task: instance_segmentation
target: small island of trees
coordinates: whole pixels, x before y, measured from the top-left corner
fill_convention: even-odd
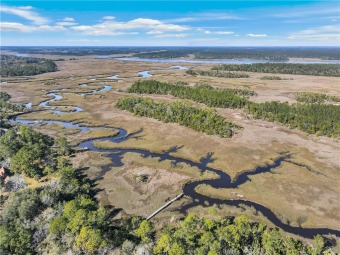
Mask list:
[[[49,72],[53,72],[57,71],[57,65],[51,60],[39,58],[27,57],[17,57],[13,55],[0,55],[0,76],[30,76],[44,73]]]

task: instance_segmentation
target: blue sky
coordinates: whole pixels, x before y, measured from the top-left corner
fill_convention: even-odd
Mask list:
[[[151,46],[301,46],[340,46],[340,1],[229,1],[79,1],[11,1],[1,0],[1,45],[12,46],[30,45],[47,46]]]

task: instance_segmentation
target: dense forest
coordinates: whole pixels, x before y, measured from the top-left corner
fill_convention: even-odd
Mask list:
[[[189,50],[164,50],[162,51],[146,52],[138,53],[133,55],[134,57],[143,58],[154,58],[165,59],[178,58],[182,58],[189,57],[187,56],[193,52]]]
[[[316,103],[335,102],[340,102],[340,97],[325,95],[327,94],[308,92],[297,92],[296,94],[295,92],[295,97],[298,102]]]
[[[198,86],[193,87],[187,86],[180,84],[173,84],[164,82],[160,82],[155,80],[146,80],[144,81],[138,81],[132,84],[128,89],[128,93],[151,94],[170,94],[176,97],[184,99],[190,99],[197,102],[206,104],[211,107],[232,108],[240,108],[244,106],[248,101],[246,96],[252,96],[256,93],[247,89],[216,89],[208,85]]]
[[[13,55],[0,55],[0,76],[28,76],[35,75],[48,72],[53,72],[57,71],[57,65],[51,60],[44,59],[40,58],[24,57],[17,57]]]
[[[232,137],[238,126],[225,120],[225,118],[217,114],[216,110],[206,109],[201,109],[184,102],[178,102],[166,104],[154,101],[148,98],[139,97],[139,98],[128,97],[126,98],[122,98],[117,101],[116,106],[120,109],[127,110],[134,113],[136,115],[158,119],[166,123],[170,122],[179,124],[190,128],[197,131],[203,132],[210,135],[217,135],[221,137]]]
[[[190,53],[196,59],[254,59],[263,60],[282,61],[287,60],[290,58],[318,58],[326,60],[340,60],[340,54],[338,48],[334,47],[325,48],[305,47],[229,47],[177,47],[169,48],[165,47],[160,49],[164,51],[144,52],[133,55],[136,57],[145,58],[170,58],[189,57]]]
[[[51,148],[53,141],[49,137],[34,131],[32,128],[24,126],[20,126],[16,129],[12,128],[0,137],[0,160],[4,160],[10,163],[12,172],[17,173],[24,173],[26,176],[38,179],[45,174],[53,171],[56,164],[52,159],[53,155]]]
[[[305,104],[298,103],[291,105],[287,103],[277,102],[255,103],[248,100],[247,96],[255,94],[252,91],[240,89],[215,89],[207,85],[201,86],[191,87],[179,84],[173,84],[152,80],[136,81],[127,91],[131,93],[150,94],[169,94],[184,99],[190,99],[196,102],[203,103],[210,107],[229,108],[243,108],[254,117],[263,119],[274,122],[279,122],[292,128],[297,128],[308,133],[333,137],[340,137],[340,105],[312,104],[309,103]]]
[[[273,122],[279,122],[282,124],[287,125],[291,128],[297,128],[307,133],[332,137],[340,137],[340,106],[333,105],[311,104],[304,104],[298,103],[290,105],[287,103],[272,101],[273,102],[257,103],[248,103],[245,108],[253,117],[267,120]]]
[[[252,64],[245,64],[241,65],[237,64],[226,64],[215,66],[211,70],[230,71],[245,71],[249,72],[270,73],[293,74],[298,75],[302,75],[325,76],[329,76],[340,77],[340,65],[334,64],[303,64],[281,63],[256,63]]]
[[[243,73],[231,72],[216,71],[210,70],[196,70],[190,69],[186,71],[187,74],[195,76],[197,75],[204,76],[218,77],[229,78],[249,78],[249,75]]]
[[[7,92],[0,92],[0,128],[5,128],[10,126],[8,122],[8,118],[13,115],[20,112],[29,111],[23,105],[19,104],[15,104],[9,101],[11,97]]]
[[[278,255],[283,254],[287,255],[310,254],[327,254],[328,252],[322,253],[325,249],[323,240],[321,236],[316,236],[314,240],[315,244],[313,248],[304,245],[300,242],[290,237],[284,237],[278,229],[269,229],[264,223],[251,223],[246,216],[241,216],[234,218],[224,218],[220,220],[214,220],[210,218],[200,218],[193,214],[189,214],[182,222],[175,227],[163,229],[162,233],[156,242],[153,250],[155,254],[166,255],[180,255],[193,254],[197,255],[244,254],[259,254]]]
[[[82,177],[68,162],[66,158],[58,156],[52,159],[57,162],[54,173],[49,173],[49,180],[45,184],[38,188],[28,188],[23,174],[17,173],[10,177],[8,182],[1,189],[5,191],[6,196],[1,196],[0,235],[0,254],[24,255],[29,254],[65,254],[73,250],[79,254],[94,254],[101,250],[107,250],[113,247],[113,243],[119,243],[118,238],[126,238],[129,234],[129,230],[121,234],[110,225],[109,216],[109,211],[99,205],[93,198],[93,193],[90,186],[90,182]]]
[[[326,60],[340,60],[340,52],[338,47],[324,47],[320,48],[316,47],[237,47],[84,47],[28,47],[16,47],[2,46],[1,49],[14,51],[19,53],[30,54],[68,55],[80,56],[91,55],[129,54],[130,53],[135,53],[134,57],[147,58],[174,58],[187,57],[191,54],[197,59],[244,59],[277,60],[282,61],[291,58],[318,58]]]
[[[44,46],[38,47],[40,46],[31,47],[21,46],[23,47],[17,46],[4,46],[6,47],[1,47],[2,49],[20,53],[21,54],[43,54],[52,55],[73,56],[77,56],[100,55],[124,54],[153,51],[156,50],[161,50],[161,48],[155,47],[96,47],[76,47],[68,46],[52,47]]]
[[[95,198],[95,191],[89,179],[85,178],[82,172],[73,168],[68,159],[69,151],[62,147],[69,147],[65,137],[58,141],[34,131],[30,127],[14,127],[9,132],[19,133],[21,137],[19,142],[24,146],[35,146],[37,142],[48,145],[55,144],[49,151],[52,157],[50,161],[55,162],[54,170],[46,172],[44,185],[29,186],[25,179],[25,171],[19,173],[10,168],[11,174],[6,185],[0,177],[0,254],[23,255],[32,254],[109,254],[116,248],[120,249],[122,255],[157,254],[161,255],[202,254],[217,255],[240,254],[304,254],[308,255],[333,254],[321,236],[315,236],[313,245],[305,245],[300,241],[284,235],[279,230],[269,228],[265,224],[252,222],[245,216],[221,218],[212,209],[210,217],[200,218],[193,214],[187,216],[161,228],[160,233],[156,235],[156,231],[151,222],[137,216],[127,216],[113,220],[114,212],[100,205]],[[0,139],[0,147],[9,149],[6,139]]]

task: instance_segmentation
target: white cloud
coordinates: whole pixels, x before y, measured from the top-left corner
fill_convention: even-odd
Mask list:
[[[340,35],[339,33],[340,29],[340,25],[330,25],[328,26],[324,26],[313,28],[307,29],[297,32],[289,34],[287,38],[291,40],[295,40],[300,39],[309,40],[330,41],[337,41],[338,44],[340,41]]]
[[[56,24],[59,26],[74,26],[78,24],[79,23],[73,22],[57,22]]]
[[[105,16],[101,19],[106,20],[112,20],[116,18],[113,16]]]
[[[194,13],[189,16],[185,17],[176,18],[167,20],[167,22],[175,22],[182,23],[199,21],[212,20],[242,20],[246,18],[231,14],[228,14],[224,12],[204,12],[202,13]]]
[[[72,42],[99,42],[102,40],[98,40],[86,39],[70,39],[65,41]]]
[[[160,35],[156,35],[155,37],[160,38],[183,38],[187,36],[187,34],[158,34]]]
[[[267,37],[267,35],[265,34],[254,34],[250,33],[246,35],[249,37],[260,38]]]
[[[225,35],[230,35],[235,33],[231,31],[218,31],[214,33],[216,34]]]
[[[63,21],[68,22],[74,22],[75,21],[74,18],[70,17],[65,17],[63,20]]]
[[[309,10],[305,8],[297,11],[292,10],[288,12],[283,12],[275,14],[274,14],[271,16],[282,18],[300,17],[311,16],[323,15],[338,14],[339,12],[339,6],[335,6],[334,8],[324,8],[320,7],[315,9],[309,9]]]
[[[2,12],[15,15],[37,24],[44,24],[48,22],[48,19],[39,15],[39,14],[33,11],[33,7],[29,6],[21,6],[17,7],[7,6],[0,6],[0,12]]]
[[[61,26],[39,25],[40,26],[25,25],[21,23],[13,22],[1,22],[0,25],[0,31],[4,32],[9,31],[21,32],[26,33],[34,32],[49,31],[63,31],[66,29],[65,28]]]
[[[125,34],[130,30],[140,29],[145,30],[149,30],[147,34],[160,34],[166,32],[179,32],[184,31],[190,29],[187,27],[174,24],[165,23],[161,21],[152,19],[142,18],[131,20],[127,22],[121,22],[108,20],[98,24],[88,26],[86,25],[76,26],[72,26],[71,29],[75,30],[87,35],[105,36]]]
[[[205,34],[210,34],[225,35],[230,35],[235,33],[232,31],[215,31],[207,30],[200,28],[198,28],[195,30],[203,32]]]
[[[163,34],[163,31],[159,31],[155,30],[153,31],[149,31],[145,34],[152,34],[150,35],[157,34]]]

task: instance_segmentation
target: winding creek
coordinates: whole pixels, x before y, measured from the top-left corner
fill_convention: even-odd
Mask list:
[[[101,149],[94,146],[94,142],[99,141],[110,141],[116,143],[121,143],[134,137],[144,130],[139,130],[133,133],[128,134],[126,130],[119,128],[93,127],[69,122],[49,120],[41,122],[48,124],[58,124],[66,128],[73,128],[78,129],[82,132],[87,132],[93,129],[110,129],[117,130],[118,134],[112,137],[91,139],[80,143],[77,147],[85,148],[91,151],[98,152],[107,153],[107,157],[110,158],[112,163],[103,167],[97,178],[99,179],[103,177],[107,171],[110,171],[112,166],[119,167],[125,165],[122,161],[123,156],[127,153],[135,153],[145,157],[159,158],[160,161],[168,160],[173,164],[183,163],[193,167],[197,167],[201,172],[210,171],[215,173],[218,177],[217,179],[194,181],[185,184],[183,188],[184,195],[191,198],[192,202],[183,206],[179,210],[185,214],[188,209],[197,206],[201,206],[206,207],[214,204],[219,205],[229,205],[237,207],[241,207],[244,205],[252,207],[263,214],[270,221],[276,226],[287,232],[302,236],[302,237],[311,238],[317,234],[325,235],[330,233],[340,238],[340,230],[324,228],[311,228],[295,227],[282,222],[275,213],[265,206],[255,202],[239,199],[233,200],[214,198],[209,197],[196,192],[196,188],[201,185],[209,185],[215,188],[235,188],[249,181],[249,176],[268,172],[280,166],[285,161],[290,159],[290,155],[287,153],[280,154],[279,158],[275,160],[274,164],[256,168],[239,174],[234,181],[228,174],[219,169],[213,168],[207,165],[213,161],[212,154],[207,155],[197,162],[186,159],[173,156],[171,153],[176,152],[178,148],[174,147],[165,152],[157,153],[142,149],[127,148],[123,149],[119,148],[115,149]],[[48,104],[62,99],[62,96],[58,94],[65,90],[52,90],[46,95],[52,98],[42,102],[38,105],[56,114],[67,114],[67,112],[58,111]],[[21,119],[19,115],[10,120],[25,125],[34,124],[36,120],[31,120]],[[92,92],[81,93],[81,95],[88,95],[105,91],[110,90],[112,86],[104,86],[103,88],[90,91]],[[82,108],[74,106],[62,106],[65,107],[73,107],[75,111],[79,112],[84,110]]]

